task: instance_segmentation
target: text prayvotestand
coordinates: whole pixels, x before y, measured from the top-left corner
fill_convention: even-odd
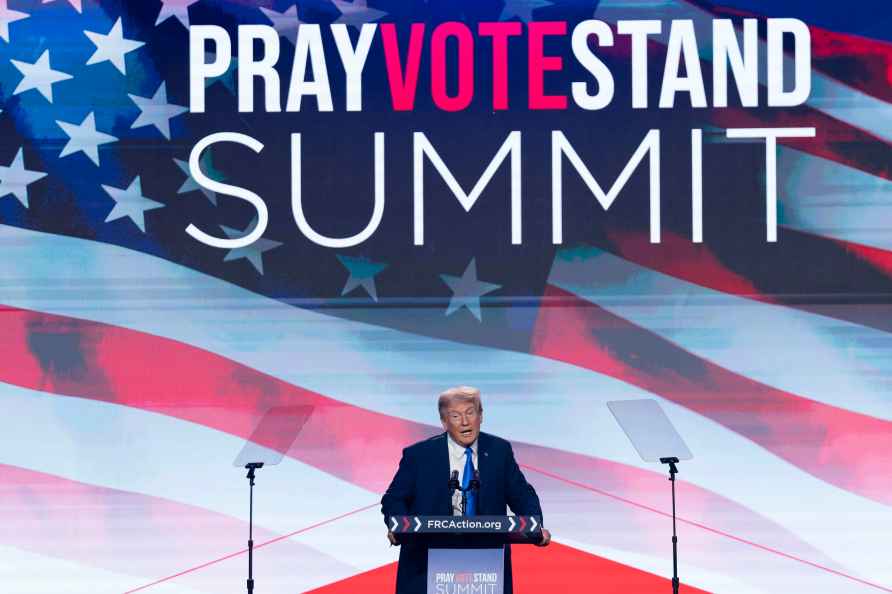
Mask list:
[[[430,549],[428,557],[427,594],[504,594],[504,547],[499,548],[473,549]]]

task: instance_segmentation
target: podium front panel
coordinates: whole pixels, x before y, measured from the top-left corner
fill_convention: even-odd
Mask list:
[[[433,548],[428,551],[427,594],[504,594],[504,547],[475,549],[454,548],[440,549]]]

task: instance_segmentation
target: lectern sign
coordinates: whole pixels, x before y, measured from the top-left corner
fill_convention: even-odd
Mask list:
[[[392,533],[487,533],[494,534],[501,533],[522,535],[541,531],[541,517],[531,516],[475,516],[471,517],[455,516],[392,516],[387,520]]]
[[[504,594],[504,548],[494,548],[492,549],[430,549],[428,560],[428,594]]]

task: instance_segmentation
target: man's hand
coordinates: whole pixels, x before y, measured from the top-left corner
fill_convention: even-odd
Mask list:
[[[547,529],[543,528],[541,532],[542,532],[542,537],[541,541],[534,544],[541,547],[547,546],[551,541],[551,534]]]
[[[388,530],[387,534],[387,538],[392,546],[399,546],[399,544],[396,537],[394,533]]]

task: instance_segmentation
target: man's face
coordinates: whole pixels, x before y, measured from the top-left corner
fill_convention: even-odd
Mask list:
[[[469,402],[457,402],[449,405],[445,412],[445,416],[442,420],[443,427],[455,442],[465,447],[470,446],[478,437],[482,420],[482,411],[478,411],[476,404]]]

